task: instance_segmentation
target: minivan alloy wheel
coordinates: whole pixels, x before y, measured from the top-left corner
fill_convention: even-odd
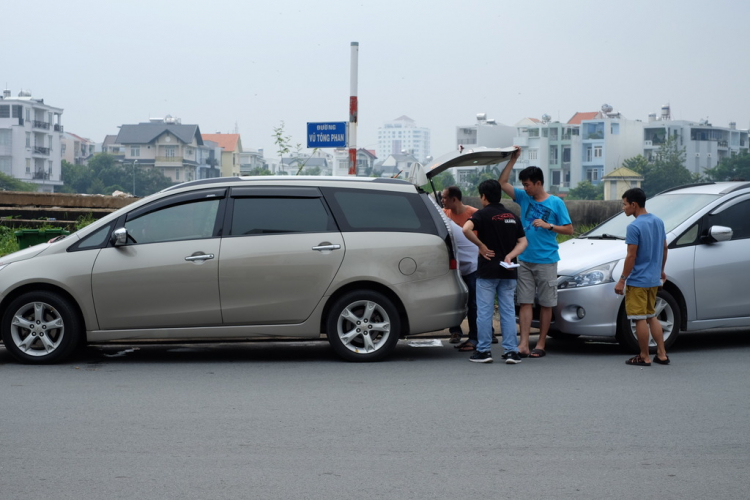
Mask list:
[[[349,292],[337,301],[330,310],[327,332],[330,343],[337,353],[345,359],[355,361],[361,360],[374,361],[380,359],[392,350],[398,340],[400,332],[400,325],[398,313],[391,301],[381,294],[373,291]]]
[[[24,362],[39,363],[53,362],[67,355],[75,345],[75,340],[78,336],[79,323],[76,315],[67,300],[52,292],[27,292],[11,302],[2,319],[2,336],[4,344],[13,356]]]

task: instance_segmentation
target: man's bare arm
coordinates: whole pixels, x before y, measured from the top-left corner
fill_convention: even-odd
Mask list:
[[[520,157],[521,151],[520,147],[516,146],[515,145],[516,151],[512,154],[510,159],[502,171],[498,181],[500,184],[502,189],[510,198],[515,200],[515,193],[514,188],[509,182],[510,174],[518,158]]]

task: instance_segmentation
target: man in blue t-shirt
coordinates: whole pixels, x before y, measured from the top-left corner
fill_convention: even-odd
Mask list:
[[[546,338],[552,317],[552,308],[557,305],[557,264],[559,260],[557,234],[572,235],[574,230],[565,204],[559,197],[548,194],[544,188],[544,173],[539,167],[529,167],[521,171],[518,176],[524,189],[516,189],[509,181],[511,172],[522,151],[518,146],[500,175],[499,182],[504,192],[521,206],[521,219],[528,242],[527,248],[518,258],[520,266],[518,270],[517,300],[520,307],[519,316],[520,334],[521,338],[518,347],[520,355],[535,358],[545,357]],[[540,307],[540,320],[539,337],[534,350],[529,350],[529,338],[535,297]]]
[[[636,366],[651,366],[649,347],[649,331],[657,346],[657,353],[653,361],[665,365],[671,363],[665,349],[662,327],[655,313],[655,305],[658,288],[666,278],[664,268],[666,263],[668,250],[664,225],[662,220],[646,211],[646,195],[641,188],[633,188],[623,194],[623,210],[627,216],[633,216],[637,219],[627,227],[626,236],[627,254],[624,264],[623,273],[615,287],[615,294],[625,294],[625,306],[628,319],[635,321],[640,353],[626,361],[626,364]]]

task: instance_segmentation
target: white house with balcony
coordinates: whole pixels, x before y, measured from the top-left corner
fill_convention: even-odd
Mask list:
[[[172,181],[176,183],[194,180],[201,178],[201,166],[206,166],[203,153],[198,151],[205,147],[198,125],[182,125],[180,120],[168,116],[163,119],[153,118],[148,122],[130,125],[122,125],[114,143],[121,147],[124,154],[122,160],[123,164],[131,164],[140,168],[156,168]]]
[[[25,182],[36,184],[39,192],[53,192],[55,186],[62,186],[61,169],[62,152],[61,147],[61,137],[63,130],[61,123],[62,109],[45,104],[43,99],[33,99],[29,91],[21,91],[16,97],[12,97],[10,90],[6,89],[0,98],[0,172]]]
[[[576,166],[581,164],[581,145],[579,113],[566,123],[551,121],[551,117],[545,113],[541,119],[531,118],[524,118],[515,124],[516,136],[513,140],[513,145],[521,147],[522,152],[514,167],[510,180],[514,185],[518,185],[518,172],[530,166],[538,167],[543,171],[546,189],[553,193],[567,192],[571,187],[571,179]]]
[[[713,168],[722,160],[749,150],[748,130],[738,130],[735,122],[730,122],[728,127],[715,127],[705,119],[698,122],[680,120],[672,120],[670,106],[666,105],[661,108],[659,117],[654,113],[650,114],[648,123],[644,124],[643,139],[643,156],[650,160],[670,136],[676,140],[678,146],[685,149],[685,159],[684,166],[692,173],[702,173],[707,169]]]
[[[628,120],[606,103],[593,118],[581,120],[580,136],[581,166],[572,170],[571,175],[571,184],[574,188],[580,181],[587,180],[595,184],[599,184],[604,176],[612,172],[621,166],[626,159],[642,154],[644,125],[642,121]]]

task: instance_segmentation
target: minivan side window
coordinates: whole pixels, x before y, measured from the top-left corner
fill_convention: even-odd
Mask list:
[[[391,231],[435,233],[435,225],[426,207],[417,194],[397,193],[372,190],[359,190],[349,189],[333,190],[323,188],[327,199],[331,204],[340,226],[343,231]]]
[[[126,222],[124,226],[137,244],[209,238],[213,237],[217,214],[221,200],[216,198],[209,198],[190,203],[175,205],[156,210]]]
[[[733,232],[732,240],[736,240],[750,238],[750,200],[746,200],[738,203],[718,213],[714,214],[708,216],[709,227],[717,225],[731,228]]]
[[[294,233],[310,233],[336,231],[336,226],[320,198],[312,197],[297,198],[275,197],[248,197],[233,199],[233,212],[230,235],[234,236],[245,235],[260,235]]]

